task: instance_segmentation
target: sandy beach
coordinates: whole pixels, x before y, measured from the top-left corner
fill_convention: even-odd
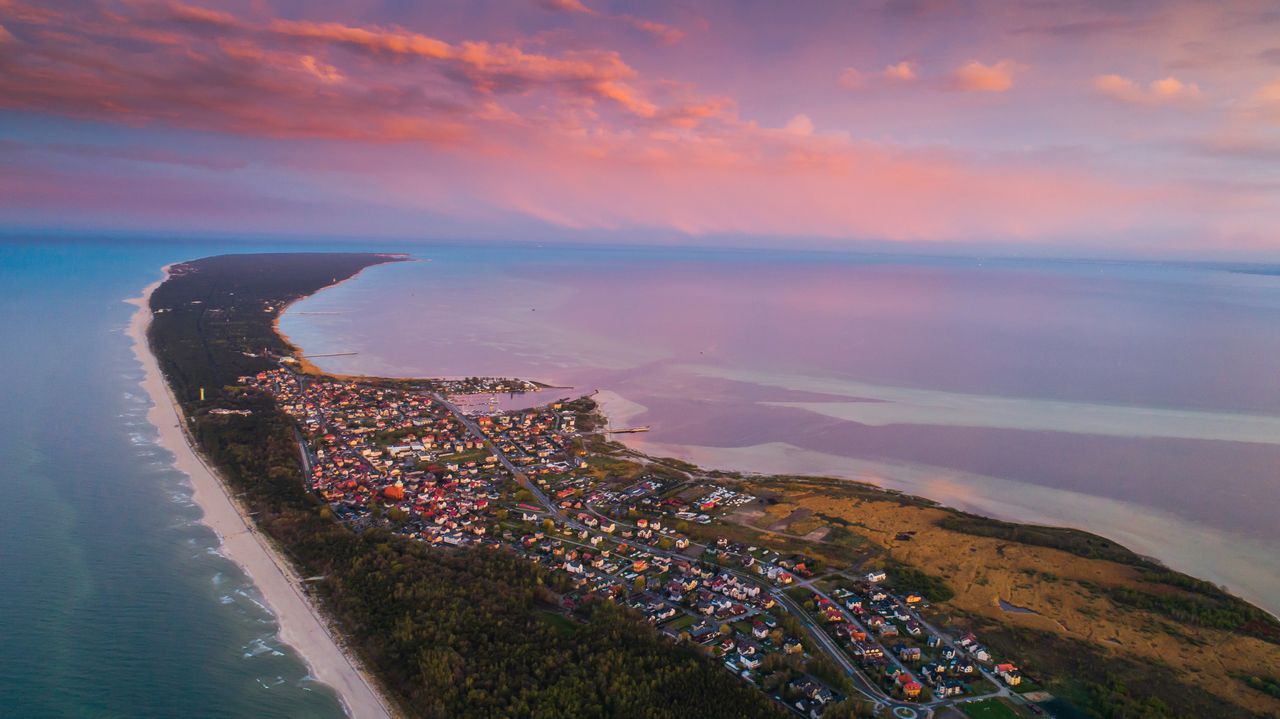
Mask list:
[[[220,552],[241,567],[261,593],[278,626],[278,638],[298,653],[315,679],[329,686],[335,691],[348,715],[360,719],[397,716],[358,661],[342,648],[327,622],[302,590],[300,579],[267,538],[259,534],[215,474],[196,453],[181,428],[182,419],[145,337],[152,317],[149,305],[150,294],[160,285],[159,281],[144,289],[142,296],[128,301],[138,307],[128,329],[135,353],[145,372],[141,386],[153,402],[147,418],[158,429],[160,445],[174,454],[174,466],[189,476],[194,491],[193,499],[203,511],[202,522],[211,528],[221,540]]]

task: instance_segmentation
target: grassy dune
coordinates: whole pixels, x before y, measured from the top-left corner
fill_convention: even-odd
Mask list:
[[[1280,665],[1280,633],[1273,617],[1209,584],[1164,568],[1108,540],[1075,530],[1018,525],[956,512],[928,501],[841,481],[803,478],[742,479],[748,491],[771,497],[764,507],[734,517],[758,528],[792,516],[804,517],[787,534],[826,524],[832,532],[814,548],[830,563],[859,562],[866,566],[905,567],[945,586],[951,596],[931,610],[954,626],[970,626],[1003,655],[1011,658],[1053,690],[1107,717],[1104,707],[1131,701],[1136,707],[1149,699],[1162,703],[1148,714],[1130,707],[1118,716],[1280,716],[1280,699],[1241,680]],[[1000,609],[1000,600],[1030,611],[1011,612]]]

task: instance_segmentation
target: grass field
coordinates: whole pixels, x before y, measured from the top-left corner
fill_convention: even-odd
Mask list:
[[[541,610],[538,614],[543,620],[548,622],[558,633],[564,636],[571,635],[577,630],[578,626],[570,619],[561,613],[557,612]]]
[[[697,622],[697,618],[691,615],[682,615],[677,618],[670,621],[665,627],[674,631],[679,631],[687,628]]]
[[[988,699],[981,701],[964,704],[959,707],[964,714],[972,719],[1019,719],[1019,714],[1005,703],[998,699]]]

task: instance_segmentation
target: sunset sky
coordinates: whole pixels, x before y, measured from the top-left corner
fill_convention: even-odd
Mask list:
[[[1036,2],[618,2],[606,0],[530,0],[523,2],[298,1],[254,0],[205,4],[140,0],[0,1],[0,228],[457,239],[512,239],[836,247],[896,242],[915,248],[1003,247],[1018,252],[1280,258],[1280,5],[1256,2],[1167,2],[1055,0]]]

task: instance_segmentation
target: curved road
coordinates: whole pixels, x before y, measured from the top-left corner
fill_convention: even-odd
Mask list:
[[[802,607],[778,588],[765,584],[765,588],[774,599],[795,615],[814,637],[824,652],[840,666],[850,678],[857,689],[873,702],[891,707],[902,706],[908,707],[927,717],[931,715],[932,710],[926,706],[900,702],[892,698],[858,669],[830,635],[826,633]],[[479,427],[474,421],[439,392],[432,396],[450,410],[459,421],[478,439],[485,443],[521,486],[531,492],[538,501],[557,521],[581,530],[590,528],[565,515],[538,486],[529,480]],[[741,579],[757,584],[757,577],[722,565],[716,565],[722,570]],[[689,559],[687,555],[647,546],[644,550],[674,559]],[[691,542],[691,546],[706,547]]]

